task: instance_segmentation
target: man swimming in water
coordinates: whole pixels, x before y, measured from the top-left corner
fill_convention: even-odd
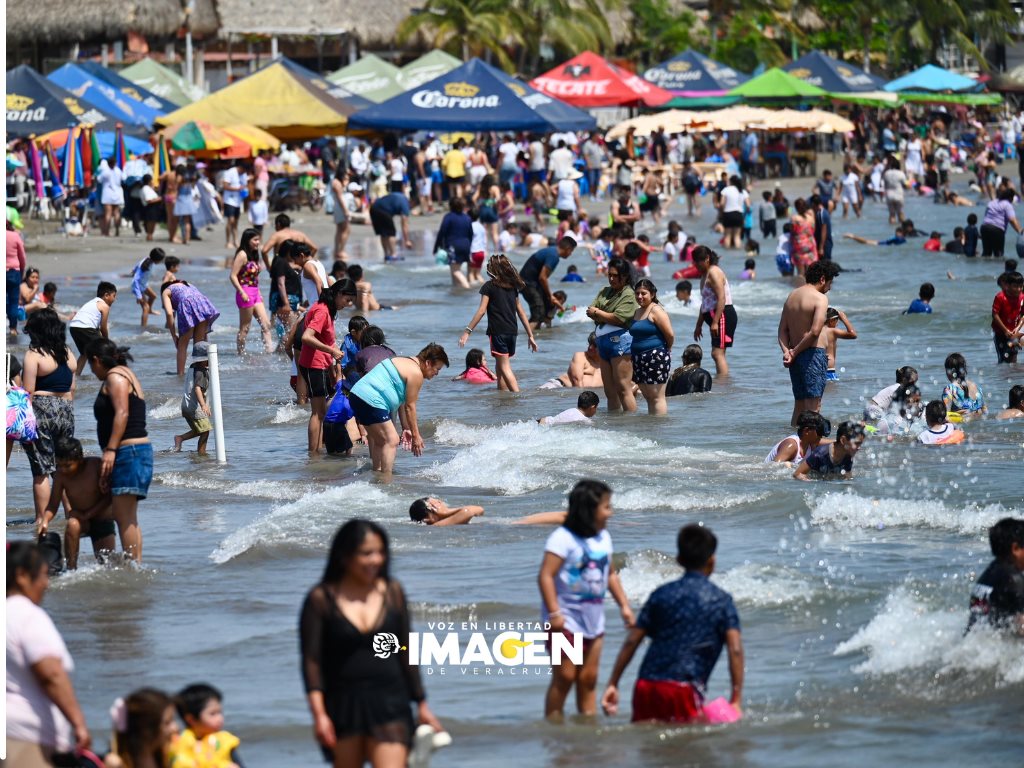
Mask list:
[[[824,441],[827,445],[831,440],[825,440],[831,432],[831,423],[817,412],[811,411],[805,411],[799,415],[796,433],[785,438],[776,444],[765,459],[764,463],[792,462],[799,465],[810,450],[816,447]]]
[[[409,509],[409,514],[412,521],[432,526],[444,526],[468,524],[473,518],[484,515],[484,508],[476,505],[470,505],[459,507],[450,507],[442,500],[431,497],[414,500]]]
[[[819,412],[827,378],[828,360],[826,352],[827,340],[824,331],[828,302],[826,297],[840,268],[832,261],[819,261],[808,266],[805,275],[806,284],[793,290],[788,297],[783,308],[778,331],[778,341],[782,352],[783,366],[789,370],[795,403],[790,424],[796,427],[799,414],[808,410]]]

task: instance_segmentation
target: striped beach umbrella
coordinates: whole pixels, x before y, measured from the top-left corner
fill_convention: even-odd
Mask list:
[[[82,173],[85,187],[91,187],[93,181],[92,142],[90,136],[93,130],[89,127],[81,129],[78,135],[79,152],[82,160]]]
[[[48,140],[44,143],[44,153],[46,157],[51,181],[51,196],[55,199],[63,195],[63,188],[61,182],[61,168],[58,162],[52,146]]]
[[[31,176],[35,184],[35,192],[37,198],[43,198],[45,193],[40,154],[34,140],[30,140],[28,153]]]
[[[114,164],[119,168],[123,169],[127,161],[123,132],[123,127],[121,123],[117,123],[115,129],[114,160]]]
[[[75,127],[64,148],[61,181],[66,188],[83,187],[82,158],[80,152],[80,147],[77,135],[81,130]]]
[[[171,167],[167,140],[161,132],[157,137],[153,160],[153,176],[154,180],[159,180],[166,173],[171,170]]]
[[[92,173],[94,177],[98,175],[99,166],[102,160],[102,154],[100,148],[96,129],[90,126],[89,132]]]

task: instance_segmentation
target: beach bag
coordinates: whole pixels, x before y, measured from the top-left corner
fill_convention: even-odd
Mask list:
[[[436,265],[449,265],[449,257],[447,251],[444,249],[438,249],[434,254]]]
[[[1019,259],[1024,259],[1024,233],[1019,233],[1016,240],[1015,249]]]
[[[8,385],[7,390],[7,439],[23,442],[32,442],[38,438],[36,418],[33,410],[29,393],[24,388]],[[8,380],[10,365],[10,355],[8,352],[7,360]]]

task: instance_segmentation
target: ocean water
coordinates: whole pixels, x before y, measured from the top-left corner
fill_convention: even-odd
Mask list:
[[[173,374],[173,349],[160,324],[140,333],[126,278],[113,313],[112,336],[131,345],[149,407],[149,430],[157,453],[151,496],[139,506],[146,558],[142,569],[98,567],[83,546],[83,568],[54,581],[45,603],[76,658],[75,684],[95,737],[103,743],[111,699],[143,684],[174,690],[194,681],[209,681],[224,690],[227,727],[240,736],[247,766],[309,766],[319,761],[300,682],[296,623],[304,593],[318,580],[333,531],[354,515],[379,521],[392,536],[393,568],[413,603],[415,629],[432,622],[537,621],[540,607],[535,578],[549,528],[508,525],[523,514],[563,508],[566,493],[580,477],[598,477],[613,486],[615,560],[634,609],[660,584],[678,576],[673,547],[680,525],[702,520],[719,538],[717,583],[735,595],[747,656],[744,721],[729,727],[656,728],[628,726],[628,695],[641,659],[635,658],[623,681],[624,715],[552,726],[541,720],[547,675],[498,675],[452,667],[424,675],[431,706],[455,739],[435,760],[436,766],[751,765],[1020,765],[1023,761],[1024,644],[982,630],[964,638],[968,587],[989,559],[986,527],[1004,515],[1024,515],[1024,424],[989,420],[970,423],[964,446],[929,449],[901,441],[869,440],[858,457],[852,481],[808,484],[792,481],[786,469],[760,463],[775,442],[790,433],[791,392],[775,343],[779,309],[791,286],[773,269],[774,244],[765,243],[756,282],[738,283],[743,255],[723,255],[739,318],[729,380],[716,380],[711,394],[672,399],[666,418],[598,414],[592,427],[541,428],[535,420],[575,405],[575,392],[534,389],[563,370],[591,328],[583,310],[601,286],[583,250],[571,257],[589,283],[563,285],[575,310],[538,335],[539,353],[522,347],[513,364],[524,391],[516,396],[449,380],[463,368],[456,339],[477,305],[476,294],[451,291],[446,268],[433,266],[425,234],[417,258],[385,268],[370,237],[355,237],[350,249],[364,264],[379,300],[401,308],[373,316],[399,354],[413,354],[431,340],[447,346],[453,367],[423,388],[418,409],[427,449],[421,459],[400,452],[393,480],[380,482],[365,459],[307,458],[304,410],[292,403],[286,360],[276,356],[234,354],[236,315],[227,278],[221,269],[186,264],[180,275],[202,286],[224,313],[209,340],[220,345],[228,463],[167,450],[185,426],[178,413],[181,384]],[[823,412],[835,424],[861,412],[863,401],[891,381],[901,364],[918,367],[925,400],[941,394],[945,354],[962,352],[995,411],[1003,407],[1010,384],[1024,381],[1021,367],[996,366],[987,317],[1001,262],[926,253],[916,244],[888,250],[859,246],[838,237],[845,230],[880,239],[889,233],[882,206],[868,204],[863,222],[836,220],[835,260],[849,270],[837,278],[829,300],[846,311],[861,336],[839,344],[840,382],[828,385]],[[408,522],[408,504],[427,494],[487,508],[470,526],[432,529]],[[29,537],[32,514],[28,462],[16,451],[7,477],[9,538]],[[653,256],[653,275],[674,322],[676,360],[692,334],[698,310],[674,300],[672,269]],[[907,211],[921,229],[951,233],[968,212],[911,198]],[[99,384],[87,374],[79,384],[75,415],[87,450],[96,451],[91,404]],[[625,634],[610,602],[599,693]],[[933,316],[900,316],[924,279],[937,285]],[[91,293],[95,280],[75,280],[61,288],[61,302],[77,308]],[[670,212],[702,241],[713,242],[707,209],[701,221],[687,220],[676,203]],[[711,697],[728,694],[728,670],[722,661],[709,683]],[[663,237],[664,224],[647,229],[655,242]],[[470,344],[487,347],[481,328]]]

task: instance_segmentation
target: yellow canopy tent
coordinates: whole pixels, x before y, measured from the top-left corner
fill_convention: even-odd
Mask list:
[[[309,139],[343,132],[349,115],[371,103],[283,57],[274,61],[254,73],[223,88],[202,99],[157,119],[158,125],[164,126],[190,121],[201,121],[220,128],[250,124],[262,129],[280,139]]]

